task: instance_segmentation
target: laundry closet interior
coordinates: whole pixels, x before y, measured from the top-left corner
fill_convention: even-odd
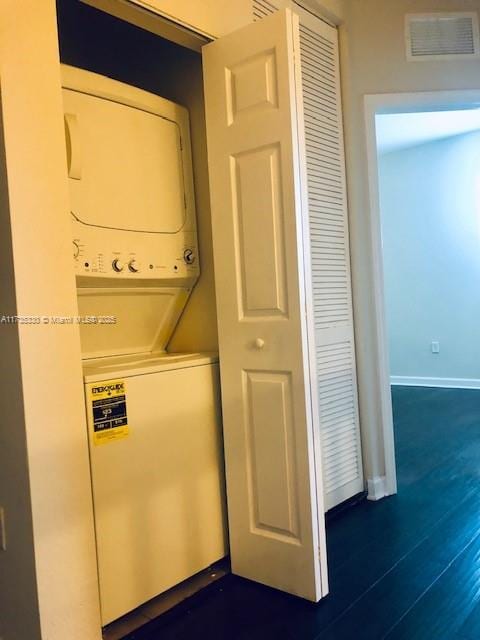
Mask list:
[[[316,602],[328,593],[325,513],[364,491],[356,383],[337,31],[313,12],[292,2],[241,1],[225,18],[221,33],[210,34],[203,24],[196,30],[183,19],[155,14],[155,3],[114,0],[59,0],[57,4],[72,225],[72,246],[77,286],[90,457],[102,620],[104,626],[230,555],[232,572]]]

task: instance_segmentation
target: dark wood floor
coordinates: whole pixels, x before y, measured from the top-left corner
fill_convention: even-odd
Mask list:
[[[397,387],[393,390],[399,494],[376,503],[364,502],[336,517],[327,527],[331,594],[317,606],[231,575],[226,577],[135,633],[126,636],[125,640],[190,640],[194,638],[216,640],[409,640],[480,640],[480,391]]]

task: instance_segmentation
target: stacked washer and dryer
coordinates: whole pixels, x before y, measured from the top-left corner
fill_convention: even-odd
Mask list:
[[[185,108],[150,93],[80,69],[63,67],[63,88],[74,255],[78,297],[102,616],[104,625],[200,571],[226,554],[223,462],[217,354],[207,353],[168,353],[168,344],[199,275],[199,268],[188,114]]]

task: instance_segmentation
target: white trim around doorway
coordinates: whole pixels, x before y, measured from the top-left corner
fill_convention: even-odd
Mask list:
[[[368,173],[369,204],[370,212],[370,234],[372,253],[373,288],[375,311],[374,327],[376,350],[378,357],[377,367],[380,384],[380,401],[385,467],[386,474],[384,479],[385,495],[395,494],[397,489],[391,396],[385,305],[381,225],[375,116],[381,114],[417,112],[480,108],[480,89],[451,91],[365,95],[364,102]]]

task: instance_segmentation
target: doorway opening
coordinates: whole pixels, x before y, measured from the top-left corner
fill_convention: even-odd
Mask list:
[[[379,207],[387,345],[395,437],[396,466],[399,493],[419,480],[441,482],[461,460],[461,474],[468,484],[468,465],[475,460],[480,421],[480,366],[478,334],[480,264],[478,248],[480,241],[480,171],[479,166],[480,110],[476,104],[457,107],[390,113],[376,113],[375,118]]]
[[[395,446],[391,387],[394,400],[411,395],[416,387],[419,398],[431,389],[445,389],[433,395],[447,397],[451,389],[470,390],[479,388],[475,351],[476,280],[480,277],[475,248],[479,237],[479,182],[477,153],[480,118],[480,93],[474,90],[409,94],[372,95],[365,98],[366,136],[368,155],[373,282],[376,317],[376,334],[387,486],[395,486],[397,481],[396,451],[400,455],[400,445]],[[424,346],[425,332],[432,334]]]
[[[480,309],[480,300],[477,294],[480,271],[478,248],[480,240],[480,173],[479,168],[480,110],[476,108],[454,108],[437,111],[377,114],[375,118],[377,150],[385,312],[396,446],[396,457],[399,491],[412,480],[412,474],[429,476],[437,468],[447,474],[447,467],[455,464],[455,457],[462,448],[473,446],[477,437],[476,424],[480,417],[480,370],[477,337],[477,320]],[[405,460],[406,449],[417,459],[412,470],[412,460]],[[416,449],[413,453],[406,439],[415,439]]]

